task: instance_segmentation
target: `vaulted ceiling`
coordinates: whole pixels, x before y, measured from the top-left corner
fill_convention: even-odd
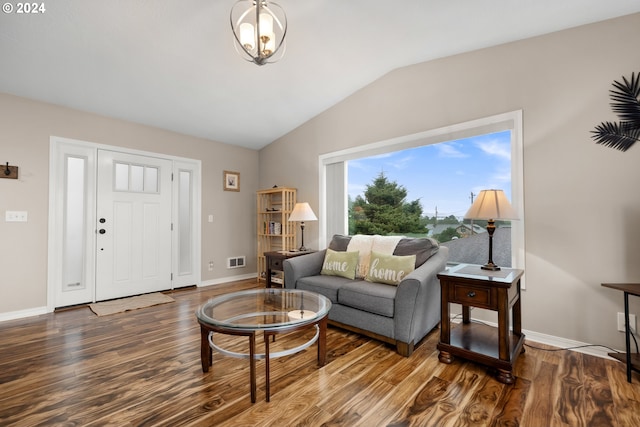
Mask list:
[[[242,59],[234,49],[229,17],[234,0],[42,0],[46,10],[38,14],[18,14],[16,10],[0,14],[0,91],[231,144],[259,149],[392,70],[400,67],[547,33],[640,11],[640,0],[433,0],[277,0],[278,4],[286,11],[289,23],[285,58],[276,63],[260,67]]]

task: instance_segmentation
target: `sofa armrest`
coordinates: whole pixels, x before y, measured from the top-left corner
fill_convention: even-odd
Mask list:
[[[321,251],[286,259],[283,264],[284,268],[284,287],[287,288],[294,289],[298,280],[303,277],[319,275],[322,269],[322,265],[324,261],[326,250],[321,250]]]
[[[440,246],[439,250],[422,265],[407,276],[398,286],[395,302],[395,339],[407,343],[416,343],[440,322],[441,302],[441,289],[437,274],[445,269],[448,258],[448,247]]]

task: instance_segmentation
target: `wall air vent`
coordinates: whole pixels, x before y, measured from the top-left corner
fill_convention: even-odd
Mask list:
[[[244,256],[239,256],[235,257],[227,258],[227,268],[230,269],[237,268],[241,268],[246,266],[246,257]]]

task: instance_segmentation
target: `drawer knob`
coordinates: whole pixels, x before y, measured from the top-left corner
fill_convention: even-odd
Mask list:
[[[477,294],[473,291],[471,291],[467,293],[467,296],[471,298],[475,297],[476,295]]]

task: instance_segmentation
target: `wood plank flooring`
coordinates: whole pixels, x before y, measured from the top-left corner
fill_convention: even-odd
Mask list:
[[[627,383],[624,364],[570,351],[545,351],[528,347],[515,366],[516,384],[509,386],[497,382],[483,366],[458,360],[448,366],[437,359],[438,329],[429,334],[408,359],[397,355],[392,347],[359,335],[330,327],[327,336],[327,365],[318,369],[315,345],[298,354],[271,361],[271,403],[264,401],[264,360],[257,361],[258,385],[257,403],[250,404],[248,360],[226,357],[214,351],[214,365],[208,374],[201,373],[199,327],[194,314],[198,306],[214,295],[257,286],[254,279],[220,286],[173,292],[176,302],[98,318],[87,307],[0,323],[0,426],[376,426],[640,426],[640,375],[634,373],[633,384]],[[219,337],[227,346],[244,347],[235,337]],[[276,345],[281,345],[305,337],[279,337]]]

